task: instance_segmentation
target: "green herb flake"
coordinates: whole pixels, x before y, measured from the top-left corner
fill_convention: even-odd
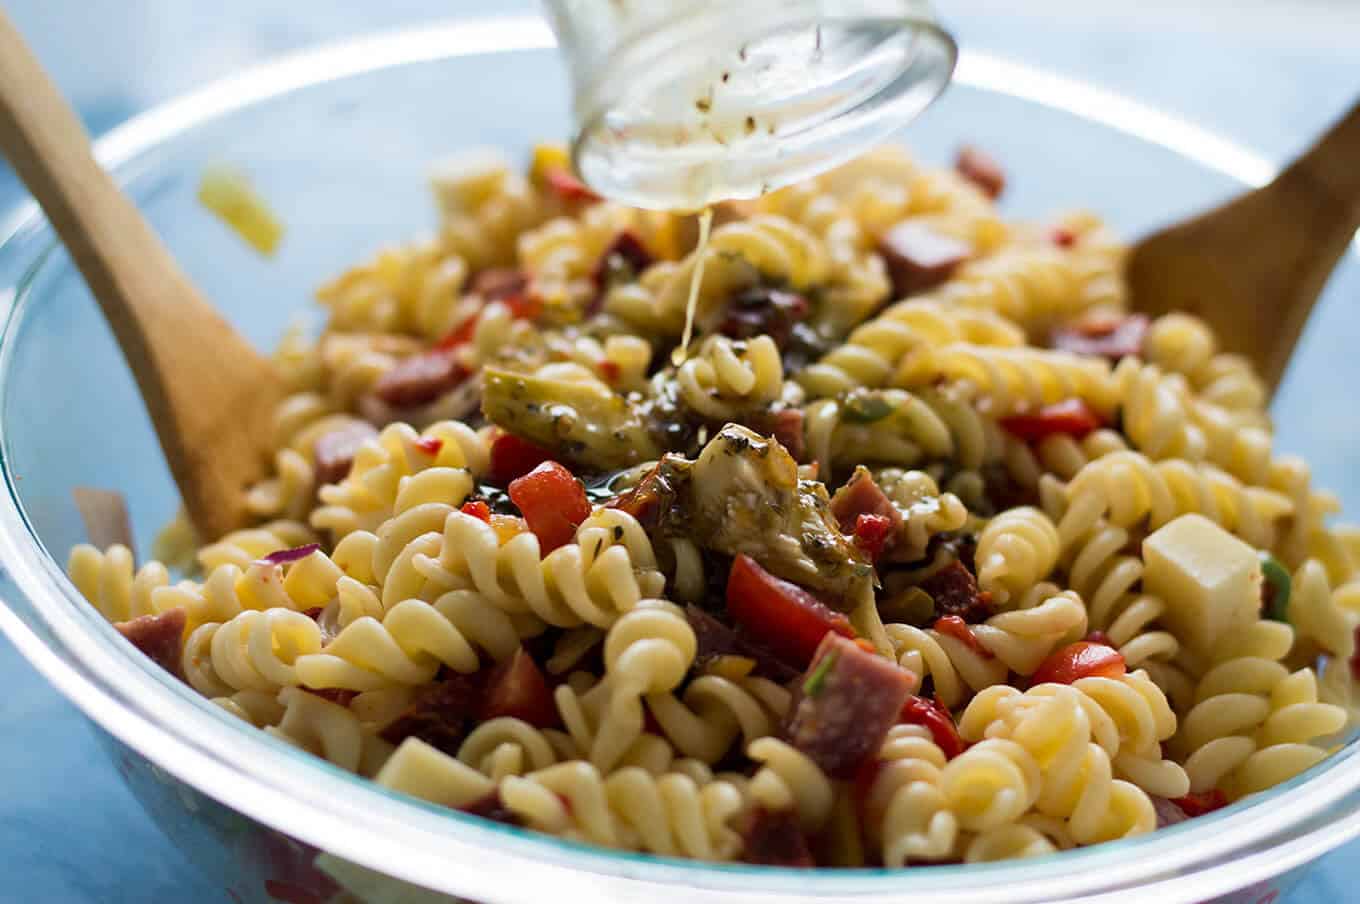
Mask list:
[[[1262,551],[1260,556],[1264,581],[1262,587],[1262,614],[1268,619],[1288,623],[1288,610],[1292,589],[1292,578],[1287,569],[1273,556]]]
[[[838,656],[838,651],[833,649],[824,656],[813,671],[805,680],[803,684],[803,694],[808,697],[815,697],[820,693],[830,672],[834,666]]]

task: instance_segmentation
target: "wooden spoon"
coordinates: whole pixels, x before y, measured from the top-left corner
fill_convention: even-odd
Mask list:
[[[1144,238],[1132,250],[1128,272],[1133,307],[1152,316],[1182,310],[1202,317],[1216,332],[1224,348],[1250,358],[1272,391],[1279,385],[1296,341],[1331,272],[1360,228],[1360,106],[1359,102],[1322,139],[1267,186],[1248,193],[1212,211]]]
[[[95,160],[87,133],[8,19],[0,11],[0,147],[52,223],[98,301],[135,376],[192,522],[204,539],[214,538],[245,523],[244,488],[264,475],[272,414],[281,392],[271,366],[214,309],[185,276],[147,222]]]

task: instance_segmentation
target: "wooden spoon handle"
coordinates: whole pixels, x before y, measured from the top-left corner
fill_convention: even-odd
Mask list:
[[[243,521],[242,483],[255,479],[264,468],[260,447],[269,427],[258,413],[268,409],[257,396],[270,391],[266,381],[247,377],[270,372],[267,364],[198,293],[143,217],[95,160],[86,131],[4,13],[0,11],[0,149],[43,208],[100,305],[135,376],[171,468],[195,523],[206,536],[214,536]]]

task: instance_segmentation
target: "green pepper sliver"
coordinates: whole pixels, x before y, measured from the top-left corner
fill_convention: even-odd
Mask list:
[[[1269,589],[1267,594],[1263,594],[1263,613],[1268,619],[1289,623],[1288,610],[1292,588],[1292,579],[1287,569],[1273,556],[1261,551],[1260,556],[1265,587]]]
[[[805,680],[803,684],[804,695],[808,697],[815,697],[821,689],[825,682],[838,657],[837,652],[833,650],[823,657],[815,669]]]

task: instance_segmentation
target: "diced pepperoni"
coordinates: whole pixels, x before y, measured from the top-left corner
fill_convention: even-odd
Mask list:
[[[1060,226],[1053,229],[1050,235],[1050,239],[1056,246],[1066,249],[1072,248],[1076,244],[1078,237],[1076,233],[1070,228]]]
[[[789,743],[809,757],[831,777],[851,778],[864,759],[878,750],[890,728],[896,723],[907,699],[917,687],[917,678],[891,661],[861,647],[857,642],[833,633],[826,634],[795,693],[797,699],[790,711],[786,731]]]
[[[1006,185],[1006,176],[1003,168],[992,156],[972,145],[966,145],[959,149],[955,164],[956,170],[985,193],[990,198],[995,200],[1003,193]]]
[[[649,532],[657,528],[676,503],[678,492],[677,479],[678,475],[673,465],[664,457],[642,479],[636,486],[607,503],[607,507],[621,510],[632,516]]]
[[[374,393],[381,401],[399,408],[406,408],[431,402],[463,382],[469,374],[448,352],[435,350],[406,358],[395,365],[380,377],[374,388]]]
[[[961,561],[956,560],[927,578],[919,586],[934,598],[936,612],[944,616],[957,616],[967,623],[976,623],[984,620],[991,615],[991,594],[980,592],[974,576]]]
[[[458,808],[459,811],[503,824],[517,826],[523,825],[523,821],[519,815],[505,806],[500,797],[498,789],[494,789],[482,797]]]
[[[503,300],[511,297],[526,294],[531,280],[527,272],[514,268],[489,268],[480,271],[473,276],[468,285],[468,293],[477,295],[487,301]]]
[[[1133,314],[1088,319],[1080,323],[1055,329],[1052,334],[1050,344],[1055,349],[1081,355],[1106,358],[1116,362],[1126,356],[1140,355],[1149,325],[1149,319],[1143,314]]]
[[[969,626],[968,622],[956,615],[939,617],[933,625],[933,629],[938,633],[958,640],[979,656],[985,659],[991,659],[995,656],[981,644]]]
[[[1163,828],[1183,822],[1190,818],[1174,800],[1149,794],[1149,797],[1153,805],[1157,820],[1157,828]]]
[[[717,328],[720,333],[734,339],[749,339],[761,335],[768,335],[782,350],[792,336],[794,326],[808,316],[811,307],[804,296],[783,290],[766,287],[755,287],[735,296],[729,303],[724,318]]]
[[[560,720],[552,694],[541,671],[530,655],[521,646],[511,658],[497,665],[488,679],[486,694],[479,715],[483,721],[501,717],[514,717],[538,728],[551,728],[560,725]]]
[[[182,648],[183,634],[187,621],[185,610],[181,608],[174,608],[158,615],[147,615],[114,624],[115,629],[135,647],[171,674],[182,678]]]
[[[408,737],[416,737],[451,755],[456,755],[473,719],[477,717],[482,700],[484,675],[476,673],[470,675],[457,674],[417,691],[408,709],[381,731],[380,736],[389,743],[399,744]]]
[[[1360,681],[1360,625],[1357,625],[1354,631],[1355,645],[1355,652],[1349,661],[1350,670],[1353,678],[1357,681]]]
[[[317,482],[324,484],[340,483],[349,472],[355,454],[360,446],[369,439],[378,436],[378,431],[366,421],[353,421],[345,426],[321,435],[314,444],[314,453]]]
[[[756,808],[749,816],[741,833],[743,840],[742,862],[770,866],[811,868],[815,866],[808,840],[799,825],[796,814],[792,811],[771,812],[763,808]]]
[[[901,298],[925,291],[947,281],[958,267],[972,255],[972,249],[969,244],[936,231],[927,224],[918,221],[906,220],[893,227],[881,237],[878,248],[885,261],[892,280],[895,296]]]
[[[880,516],[888,520],[891,534],[895,535],[903,523],[902,515],[879,486],[866,468],[859,466],[855,471],[848,482],[837,490],[830,503],[830,511],[844,532],[851,533],[855,531],[860,515]]]

